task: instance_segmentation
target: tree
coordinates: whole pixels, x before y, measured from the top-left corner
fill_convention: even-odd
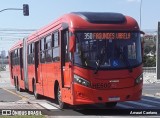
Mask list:
[[[147,54],[153,49],[149,46],[146,46],[144,49],[144,53]]]
[[[156,65],[156,57],[155,56],[153,57],[149,57],[145,55],[144,54],[143,61],[144,67],[155,67]]]

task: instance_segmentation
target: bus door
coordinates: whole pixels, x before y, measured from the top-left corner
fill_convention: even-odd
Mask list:
[[[71,71],[70,64],[69,49],[69,31],[66,29],[62,31],[62,38],[61,42],[62,40],[61,47],[62,48],[61,52],[62,50],[61,54],[62,68],[62,85],[63,87],[67,87],[70,88],[71,86]]]
[[[45,38],[42,38],[40,41],[40,54],[39,52],[40,56],[40,61],[38,71],[39,78],[38,76],[39,79],[38,79],[40,83],[40,87],[41,86],[43,90],[41,91],[43,91],[42,94],[45,95],[47,94],[47,86],[46,71],[45,56]]]
[[[11,71],[11,76],[13,80],[13,52],[11,52],[10,55],[10,59]]]
[[[38,75],[39,69],[38,71],[39,63],[39,55],[38,57],[39,51],[39,41],[35,42],[35,56],[34,54],[35,58],[34,56],[35,60],[34,63],[35,61],[35,75],[36,83],[41,81],[40,80],[40,79]]]
[[[42,68],[42,63],[40,62],[43,62],[42,59],[43,61],[42,56],[42,52],[43,54],[42,50],[40,53],[40,43],[41,45],[40,41],[36,41],[38,42],[35,42],[35,53],[34,57],[35,61],[34,60],[35,64],[35,78],[36,86],[36,90],[39,94],[43,94],[42,85],[43,84],[42,81],[42,76],[41,72]]]
[[[24,80],[24,76],[22,75],[24,75],[23,64],[23,48],[20,48],[20,68],[21,80]]]

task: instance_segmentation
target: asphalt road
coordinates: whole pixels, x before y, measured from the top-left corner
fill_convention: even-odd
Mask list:
[[[150,111],[158,114],[153,114],[156,115],[160,115],[160,114],[157,113],[160,113],[160,98],[155,96],[149,96],[143,95],[141,100],[139,101],[130,101],[118,103],[116,107],[112,109],[106,108],[104,104],[85,105],[81,106],[75,106],[77,107],[71,106],[67,109],[61,110],[59,109],[57,104],[54,101],[54,100],[44,97],[40,99],[36,100],[32,94],[31,93],[23,92],[15,92],[16,93],[22,95],[20,96],[25,96],[26,99],[24,100],[29,104],[36,104],[40,106],[39,109],[47,109],[47,112],[44,113],[47,113],[49,115],[68,116],[77,116],[94,115],[98,116],[105,115],[129,115],[131,111],[139,111],[137,112],[146,111]],[[12,92],[14,92],[15,91],[13,89]]]

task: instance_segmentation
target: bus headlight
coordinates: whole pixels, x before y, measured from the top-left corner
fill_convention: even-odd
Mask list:
[[[143,80],[143,72],[135,81],[135,83],[136,85],[142,82]]]
[[[88,87],[90,86],[90,82],[81,77],[77,75],[74,75],[74,82],[82,85]]]

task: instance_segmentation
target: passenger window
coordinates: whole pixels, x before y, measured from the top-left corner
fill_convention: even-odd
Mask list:
[[[52,51],[52,58],[53,56],[52,60],[55,62],[60,60],[60,56],[59,51],[60,50],[59,45],[59,37],[58,33],[59,35],[58,31],[54,33],[53,32],[52,39],[52,48],[53,46]]]
[[[40,44],[40,61],[41,63],[45,63],[45,39],[43,39],[45,38],[41,39]]]
[[[46,37],[46,45],[45,43],[46,47],[46,62],[51,62],[52,60],[52,55],[51,42],[51,35],[50,35]]]

